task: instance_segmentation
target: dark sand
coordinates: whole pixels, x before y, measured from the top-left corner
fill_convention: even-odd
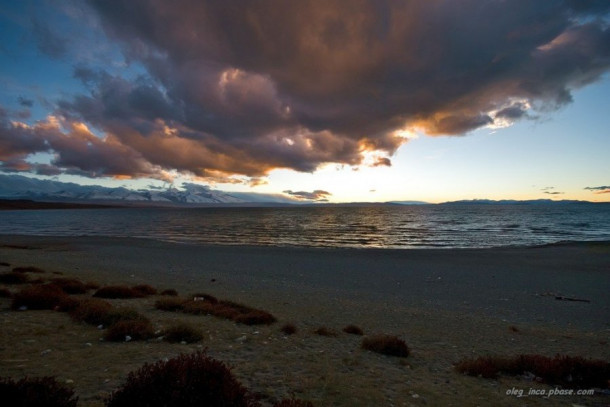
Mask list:
[[[138,239],[21,237],[0,235],[0,261],[16,266],[32,265],[88,281],[135,284],[148,283],[159,288],[173,288],[184,294],[201,291],[270,311],[280,322],[265,327],[248,327],[210,317],[165,313],[153,309],[155,298],[115,301],[144,311],[159,328],[178,318],[199,325],[207,336],[199,346],[150,342],[111,344],[98,341],[101,334],[93,327],[73,323],[65,314],[48,311],[9,312],[10,300],[1,300],[0,375],[18,376],[51,374],[73,383],[84,405],[101,405],[101,399],[120,384],[128,372],[144,363],[207,346],[211,355],[233,366],[235,374],[247,386],[276,399],[292,394],[321,406],[486,405],[550,405],[607,405],[609,396],[518,399],[505,393],[510,388],[549,388],[544,385],[508,377],[495,381],[463,376],[454,371],[451,364],[464,357],[490,354],[511,355],[520,353],[563,354],[610,359],[610,243],[589,243],[558,245],[546,247],[468,250],[363,250],[179,245]],[[319,337],[311,332],[321,325],[340,331],[347,324],[357,324],[367,333],[399,334],[409,345],[413,354],[403,360],[359,350],[360,338],[342,333],[336,338]],[[300,331],[287,338],[278,331],[285,322],[293,322]],[[559,300],[555,297],[581,299],[589,302]]]

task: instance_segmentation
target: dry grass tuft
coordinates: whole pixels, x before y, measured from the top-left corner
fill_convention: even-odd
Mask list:
[[[14,294],[11,306],[12,309],[18,309],[22,307],[33,310],[50,309],[54,309],[60,305],[67,296],[59,287],[49,284],[44,285],[38,285],[27,287]]]
[[[10,267],[11,266],[10,263],[6,262],[0,262],[0,266]]]
[[[78,397],[74,397],[74,391],[57,382],[55,378],[51,377],[43,377],[41,378],[24,378],[18,381],[8,378],[0,378],[0,399],[5,406],[59,407],[77,407]]]
[[[144,297],[152,295],[156,295],[158,291],[153,287],[147,284],[143,284],[139,285],[132,286],[132,290],[139,294],[142,297]]]
[[[256,309],[245,305],[226,300],[219,300],[212,296],[207,294],[195,294],[191,297],[194,299],[183,302],[183,312],[198,315],[212,315],[221,318],[232,320],[238,323],[249,325],[273,324],[277,319],[271,314],[265,311]],[[167,302],[168,306],[171,306],[171,302]],[[162,306],[166,304],[161,303]]]
[[[286,335],[291,335],[296,333],[297,331],[297,329],[295,325],[291,323],[286,323],[288,324],[283,325],[280,331]]]
[[[13,272],[18,273],[46,273],[46,271],[37,267],[32,266],[28,266],[26,267],[16,267],[12,269]]]
[[[331,329],[324,326],[322,326],[314,330],[314,334],[327,337],[334,337],[338,336],[337,332]]]
[[[73,278],[66,278],[60,277],[58,278],[51,278],[51,283],[61,288],[65,293],[70,294],[82,294],[86,293],[90,290],[87,285],[81,281]]]
[[[254,310],[244,314],[240,314],[233,318],[235,322],[247,325],[269,325],[276,322],[276,318],[268,312],[260,310]]]
[[[546,383],[552,385],[559,385],[574,388],[591,388],[595,387],[608,388],[610,379],[610,363],[602,360],[594,360],[576,357],[557,355],[553,358],[532,354],[528,355],[520,355],[510,358],[506,357],[486,356],[473,359],[465,359],[456,364],[455,368],[459,372],[474,376],[480,376],[486,378],[497,378],[500,373],[517,376],[529,372],[539,377]]]
[[[134,340],[145,340],[154,336],[154,329],[149,320],[120,320],[119,321],[111,325],[107,330],[104,336],[105,341],[109,341],[118,342]]]
[[[161,291],[160,295],[167,296],[178,296],[178,292],[174,289],[167,289],[162,291]]]
[[[155,308],[164,311],[170,311],[174,312],[183,310],[186,302],[186,300],[179,298],[172,297],[168,298],[164,298],[160,299],[155,302]]]
[[[69,312],[69,314],[75,321],[88,323],[94,325],[103,325],[107,323],[109,313],[113,308],[111,304],[103,300],[95,298],[87,298],[79,301],[76,307]]]
[[[396,336],[386,335],[378,335],[369,337],[363,339],[362,344],[362,348],[371,351],[386,355],[402,357],[407,357],[410,352],[405,342]]]
[[[169,327],[163,331],[164,340],[171,343],[176,343],[180,342],[193,343],[201,341],[203,337],[202,333],[197,329],[191,325],[186,323],[179,323]]]
[[[289,399],[284,399],[274,404],[273,407],[313,407],[312,403],[293,398]]]
[[[99,289],[95,292],[93,296],[95,297],[111,299],[120,299],[141,298],[142,296],[140,293],[127,286],[114,285],[112,286],[105,286]]]
[[[364,334],[363,333],[362,329],[355,325],[349,325],[343,328],[343,332],[350,334],[362,336]]]
[[[137,371],[130,373],[125,384],[111,395],[106,407],[130,407],[136,405],[165,406],[202,406],[219,407],[223,406],[242,407],[259,407],[260,405],[245,387],[241,385],[234,377],[228,367],[221,362],[208,357],[203,351],[190,355],[181,355],[167,361],[160,361],[153,364],[146,364]]]
[[[13,285],[16,284],[23,284],[28,283],[29,279],[28,275],[19,273],[11,272],[7,272],[5,273],[0,273],[0,283]]]

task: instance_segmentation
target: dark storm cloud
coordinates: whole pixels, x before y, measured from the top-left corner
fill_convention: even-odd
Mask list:
[[[595,187],[586,187],[583,189],[591,191],[596,194],[603,194],[610,193],[610,186],[599,186]]]
[[[373,165],[390,165],[389,157],[408,139],[398,136],[401,129],[417,130],[430,135],[460,135],[485,126],[504,126],[520,119],[535,117],[533,111],[547,112],[572,101],[571,91],[599,79],[610,66],[610,33],[607,22],[610,1],[534,0],[493,1],[467,0],[408,1],[372,0],[233,1],[89,0],[92,9],[110,39],[120,42],[127,60],[144,66],[146,74],[134,80],[111,75],[99,67],[76,66],[74,74],[90,91],[59,102],[57,114],[70,123],[87,123],[106,135],[105,143],[93,145],[101,161],[108,139],[121,148],[123,162],[135,154],[142,165],[124,169],[126,175],[142,174],[144,169],[156,176],[167,169],[205,177],[225,177],[234,174],[260,178],[276,167],[310,172],[326,162],[360,166],[368,151],[380,157]],[[52,148],[59,162],[95,175],[99,172],[79,167],[69,148],[55,143]],[[57,44],[56,54],[61,53],[61,41],[49,30],[51,44]],[[38,38],[46,27],[38,23]],[[112,169],[118,160],[108,156]]]
[[[32,20],[32,33],[36,42],[39,51],[53,58],[59,58],[64,56],[67,51],[67,40],[63,38],[57,33],[50,28],[48,24],[36,18]]]
[[[34,104],[34,101],[25,97],[21,96],[20,95],[17,99],[18,103],[23,107],[31,108]]]
[[[315,190],[311,192],[286,190],[284,193],[289,195],[300,200],[323,201],[327,201],[328,196],[333,195],[327,191],[321,190]]]

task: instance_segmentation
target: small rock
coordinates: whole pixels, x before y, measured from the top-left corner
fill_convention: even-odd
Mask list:
[[[20,311],[24,311],[28,309],[27,306],[21,306],[17,309]]]
[[[101,330],[104,329],[104,325],[102,324],[101,324],[97,326],[97,329]]]
[[[43,350],[40,354],[42,355],[40,356],[44,356],[46,355],[52,351],[51,349],[45,349],[47,350]]]
[[[70,379],[68,379],[64,382],[67,384],[71,384],[74,383],[74,380]]]
[[[181,341],[180,344],[185,345],[188,343],[185,341]]]
[[[416,398],[416,399],[420,397],[419,395],[415,393],[415,394],[412,395],[412,398]]]
[[[237,342],[245,342],[247,340],[247,336],[245,335],[242,336],[236,339]]]
[[[126,335],[125,338],[125,342],[128,342],[132,340],[132,337],[128,335]]]
[[[87,342],[86,344],[85,342],[85,346],[90,347],[92,346],[92,343]]]

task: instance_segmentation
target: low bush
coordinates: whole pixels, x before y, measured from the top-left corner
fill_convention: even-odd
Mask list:
[[[28,275],[14,272],[7,272],[5,273],[0,273],[0,283],[7,284],[23,284],[27,283],[29,279]]]
[[[322,326],[314,330],[314,334],[321,335],[319,336],[333,337],[337,336],[337,332],[336,332],[333,330],[324,326]]]
[[[2,288],[1,290],[0,288],[0,297],[5,298],[10,298],[12,295],[11,291],[7,289]]]
[[[81,299],[76,306],[68,314],[76,321],[83,322],[94,325],[105,325],[108,320],[108,314],[114,308],[111,304],[103,300],[95,298]]]
[[[269,325],[276,322],[276,318],[268,312],[260,310],[256,310],[243,314],[238,315],[233,319],[235,322],[247,325]]]
[[[76,407],[78,398],[74,396],[74,391],[57,382],[54,377],[44,377],[40,378],[26,378],[16,381],[10,378],[0,378],[0,399],[4,406],[26,407]]]
[[[93,297],[112,299],[122,299],[139,298],[143,296],[140,293],[127,286],[113,285],[115,286],[105,286],[99,289],[94,293]]]
[[[160,361],[153,364],[146,364],[138,370],[129,374],[126,383],[111,395],[107,403],[107,407],[131,407],[137,405],[145,405],[151,407],[171,406],[244,407],[256,407],[260,406],[251,393],[236,380],[228,367],[221,362],[208,357],[204,352],[199,352],[189,355],[182,355],[166,361]]]
[[[274,404],[273,407],[313,407],[312,403],[293,398],[289,398],[291,399],[284,399]]]
[[[179,323],[169,327],[163,331],[163,336],[165,341],[172,343],[182,342],[191,343],[199,342],[203,339],[203,335],[200,331],[189,324],[183,323]]]
[[[371,351],[391,356],[406,357],[408,356],[410,352],[405,342],[396,336],[384,335],[375,336],[364,338],[362,342],[362,348]]]
[[[52,309],[59,306],[60,304],[67,296],[59,287],[49,284],[38,285],[27,287],[18,292],[13,295],[13,300],[11,306],[12,309],[18,309],[22,307],[26,307],[33,310]]]
[[[295,325],[291,323],[286,323],[288,324],[283,325],[281,329],[281,333],[282,332],[286,335],[291,335],[296,333],[297,331],[297,329]]]
[[[109,310],[105,317],[103,324],[109,326],[121,321],[139,321],[151,323],[149,319],[135,310],[134,309],[121,307],[122,308],[113,308]]]
[[[201,301],[209,302],[210,303],[215,304],[219,302],[217,298],[211,295],[204,293],[195,293],[190,296],[192,300],[196,302]]]
[[[178,292],[174,289],[167,289],[162,291],[161,291],[160,295],[167,296],[178,296]]]
[[[355,325],[349,325],[343,328],[343,332],[350,334],[362,336],[364,334],[363,333],[362,329]]]
[[[465,359],[455,365],[457,371],[473,376],[481,376],[485,378],[497,378],[500,373],[511,375],[520,375],[529,372],[539,377],[547,384],[576,388],[590,388],[595,387],[608,388],[610,381],[610,363],[602,360],[594,360],[576,357],[557,355],[553,358],[531,354],[512,357],[485,356],[474,359]]]
[[[28,266],[26,267],[16,267],[12,269],[13,272],[20,273],[45,273],[46,271],[37,267],[32,266]]]
[[[81,294],[88,293],[89,289],[87,285],[81,281],[76,279],[59,277],[60,278],[53,278],[49,281],[53,284],[61,288],[65,293],[70,294]]]
[[[186,300],[179,298],[171,297],[173,298],[164,298],[160,299],[155,302],[155,308],[164,311],[183,311]]]
[[[6,262],[0,262],[0,266],[10,267],[11,266],[10,263]]]
[[[153,287],[149,285],[145,284],[141,284],[143,285],[137,285],[132,287],[132,290],[138,294],[142,297],[144,297],[152,295],[156,295],[158,291]]]
[[[109,327],[106,331],[104,338],[107,341],[117,342],[135,340],[145,340],[154,336],[154,329],[150,321],[144,320],[120,320]]]

